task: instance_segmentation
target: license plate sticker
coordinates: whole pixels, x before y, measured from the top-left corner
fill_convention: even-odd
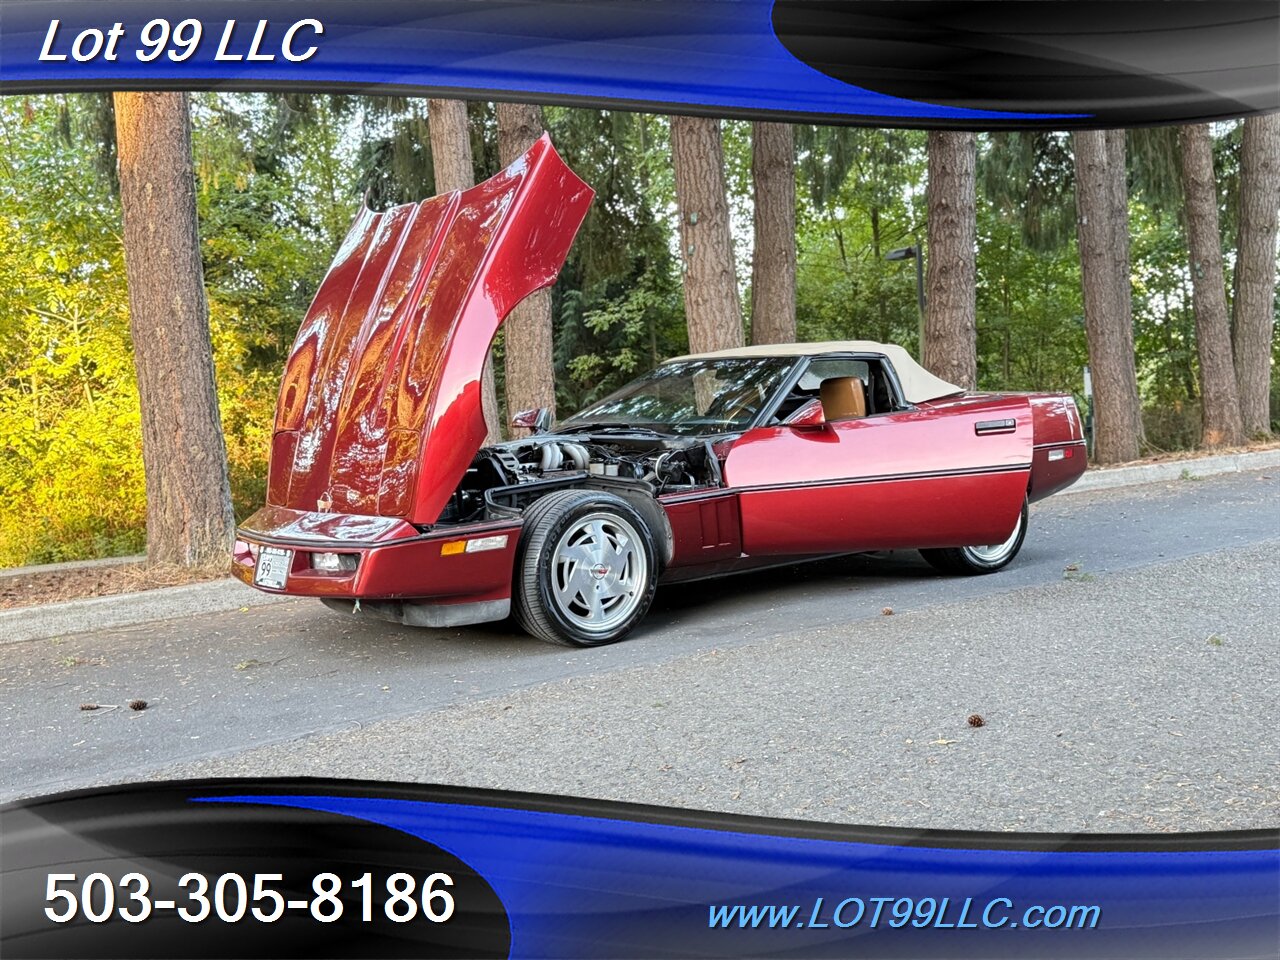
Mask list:
[[[271,589],[281,589],[285,587],[292,562],[293,551],[276,547],[265,546],[260,549],[255,572],[254,581],[255,585]]]

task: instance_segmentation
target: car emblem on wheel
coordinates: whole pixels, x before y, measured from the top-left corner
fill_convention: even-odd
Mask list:
[[[609,574],[610,568],[606,565],[602,563],[598,563],[590,568],[590,572],[593,577],[597,579],[602,579]]]

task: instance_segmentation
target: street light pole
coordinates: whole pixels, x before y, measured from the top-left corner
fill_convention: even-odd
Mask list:
[[[892,250],[885,254],[885,261],[899,261],[913,258],[915,262],[917,301],[919,314],[918,323],[918,338],[920,359],[923,363],[925,345],[925,320],[926,302],[924,288],[924,277],[923,254],[919,246],[913,245]]]

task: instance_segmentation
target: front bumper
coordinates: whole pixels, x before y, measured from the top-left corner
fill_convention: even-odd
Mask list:
[[[400,519],[336,514],[311,513],[269,506],[250,517],[238,530],[233,553],[232,573],[247,584],[269,593],[340,600],[411,601],[438,604],[481,604],[496,601],[509,601],[520,523],[507,521],[474,524],[423,533]],[[254,582],[258,556],[264,545],[292,551],[284,586],[276,590]],[[315,567],[315,556],[324,552],[354,558],[354,569],[330,572]]]

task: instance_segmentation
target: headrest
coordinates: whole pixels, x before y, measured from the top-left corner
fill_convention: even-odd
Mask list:
[[[819,393],[825,419],[829,422],[866,417],[866,401],[865,388],[861,379],[857,377],[838,377],[822,380]]]

